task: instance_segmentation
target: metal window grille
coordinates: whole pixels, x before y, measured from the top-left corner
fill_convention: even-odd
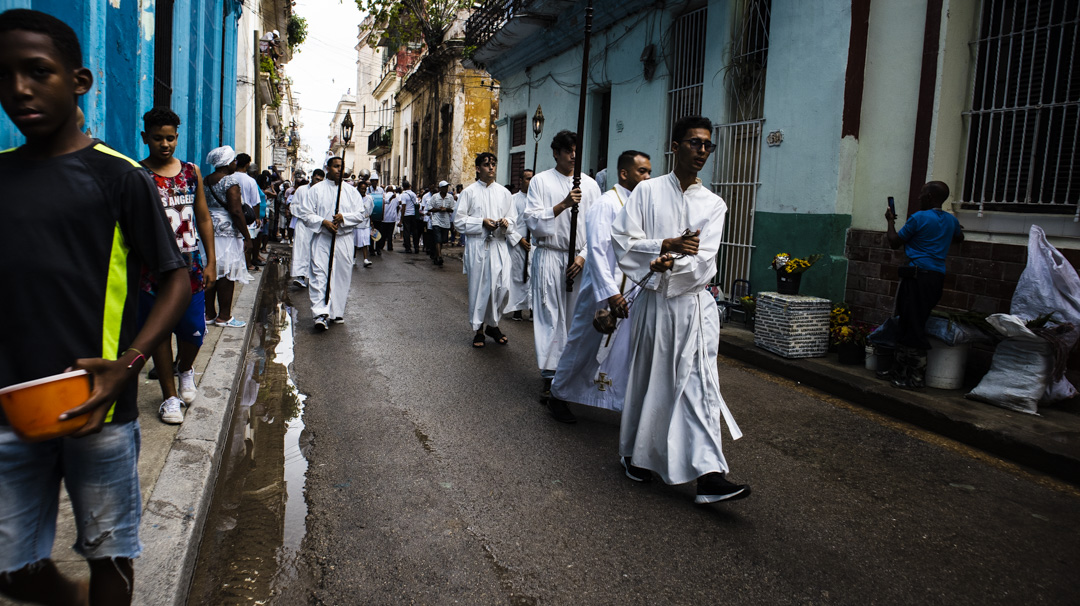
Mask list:
[[[174,0],[158,0],[155,9],[154,72],[154,106],[170,108],[172,87],[173,17],[173,8]]]
[[[763,119],[717,125],[714,130],[714,141],[717,145],[714,155],[715,179],[712,184],[714,192],[723,198],[728,207],[723,239],[718,257],[718,272],[714,281],[725,293],[730,292],[733,280],[748,279],[752,253],[754,248],[752,244],[757,191],[761,184],[759,177]]]
[[[764,121],[763,106],[769,38],[771,0],[745,0],[734,23],[732,50],[726,74],[730,123],[717,125],[714,131],[714,142],[718,145],[714,154],[714,191],[724,199],[728,207],[724,236],[718,256],[718,272],[714,282],[726,293],[731,293],[735,280],[748,279],[754,249],[753,234],[757,192],[761,184],[759,174]]]
[[[731,101],[729,105],[732,122],[760,119],[763,114],[765,75],[767,65],[771,11],[771,0],[746,0],[741,10],[733,36],[730,55],[725,71],[725,82]]]
[[[670,86],[668,94],[670,116],[668,134],[669,141],[675,121],[684,116],[701,114],[704,79],[704,69],[707,8],[700,8],[680,16],[672,26],[672,53]],[[665,154],[666,171],[672,169],[672,153],[668,150]]]
[[[978,39],[971,43],[975,55],[971,109],[964,113],[968,137],[962,202],[983,211],[988,205],[992,210],[1073,214],[1075,221],[1080,213],[1080,168],[1077,151],[1080,128],[1080,79],[1077,46],[1080,35],[1080,4],[1074,0],[984,0]]]

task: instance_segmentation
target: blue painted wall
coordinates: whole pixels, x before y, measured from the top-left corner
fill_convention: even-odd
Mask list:
[[[71,25],[80,38],[85,64],[93,73],[96,85],[80,102],[91,133],[122,153],[134,158],[145,157],[146,150],[140,139],[141,117],[153,104],[154,24],[155,0],[124,0],[117,2],[70,0],[0,0],[0,11],[16,8],[30,8],[54,15]],[[224,143],[232,144],[235,130],[233,120],[236,92],[236,42],[240,0],[177,0],[174,5],[172,109],[181,117],[181,137],[176,156],[202,164],[209,150]],[[20,145],[24,139],[8,118],[3,115],[0,119],[0,149]]]

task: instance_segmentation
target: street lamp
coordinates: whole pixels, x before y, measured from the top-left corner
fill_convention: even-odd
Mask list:
[[[345,161],[345,156],[348,144],[352,137],[354,125],[353,121],[351,117],[351,113],[348,109],[341,125],[343,145],[341,156],[341,169],[338,176],[339,178],[335,207],[333,216],[336,216],[340,210],[340,205],[341,189],[344,181]],[[327,277],[326,290],[324,303],[329,303],[331,286],[331,280],[335,251],[335,247],[337,238],[335,233],[331,240]]]
[[[534,149],[534,155],[533,172],[535,173],[539,142],[543,129],[545,119],[540,105],[539,104],[533,118],[532,123],[535,142]]]
[[[345,117],[342,122],[342,137],[347,146],[352,137],[354,125],[351,115],[351,111],[347,110]]]

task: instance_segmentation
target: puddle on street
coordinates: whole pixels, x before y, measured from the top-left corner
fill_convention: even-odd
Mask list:
[[[267,263],[264,287],[257,303],[256,316],[212,502],[208,514],[188,600],[190,605],[266,604],[297,576],[299,548],[306,531],[307,506],[304,496],[307,442],[302,417],[305,397],[292,380],[294,310],[290,304],[287,286],[289,258],[286,252]]]

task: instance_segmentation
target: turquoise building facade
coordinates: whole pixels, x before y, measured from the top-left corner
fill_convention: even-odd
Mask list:
[[[133,159],[147,155],[140,137],[142,115],[154,106],[155,76],[171,85],[170,106],[181,118],[180,139],[175,156],[202,165],[208,150],[223,144],[232,144],[235,136],[237,25],[242,3],[236,0],[0,0],[0,11],[18,8],[34,9],[56,16],[70,25],[80,38],[85,66],[92,70],[95,81],[93,89],[80,102],[91,134]],[[5,115],[0,120],[0,144],[4,149],[20,145],[24,138]],[[171,52],[169,74],[155,74],[155,49],[164,46]],[[170,45],[156,44],[159,35],[168,36]],[[171,17],[157,14],[157,10],[171,10]]]

